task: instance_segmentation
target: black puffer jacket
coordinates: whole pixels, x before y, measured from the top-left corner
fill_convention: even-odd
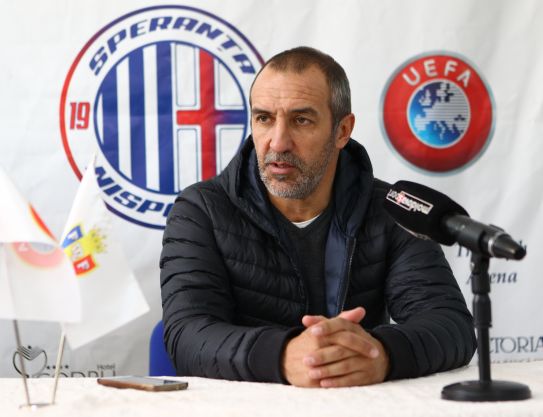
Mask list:
[[[239,153],[217,178],[188,187],[180,194],[170,214],[164,235],[161,259],[161,284],[166,346],[179,374],[238,380],[285,382],[280,371],[280,360],[285,341],[302,331],[301,320],[307,309],[307,291],[287,235],[275,223],[268,198],[258,175],[254,146],[250,137]],[[328,309],[337,315],[341,310],[363,305],[368,312],[361,324],[384,344],[390,355],[391,365],[389,379],[414,377],[458,367],[469,362],[475,350],[475,340],[470,313],[439,245],[413,237],[395,224],[381,208],[388,184],[373,178],[371,164],[364,148],[352,139],[341,153],[334,185],[335,210],[326,244],[325,271]],[[389,324],[389,314],[397,324]]]

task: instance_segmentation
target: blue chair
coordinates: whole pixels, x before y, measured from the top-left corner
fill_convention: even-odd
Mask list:
[[[163,335],[164,331],[163,322],[159,321],[153,330],[150,339],[149,362],[149,376],[176,376],[176,372],[167,352],[165,347]]]

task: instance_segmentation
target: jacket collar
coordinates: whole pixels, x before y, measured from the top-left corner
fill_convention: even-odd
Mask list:
[[[349,236],[355,236],[365,215],[372,192],[373,184],[372,166],[368,155],[364,147],[351,138],[347,145],[340,153],[334,182],[333,197],[336,210],[336,217],[342,232]],[[277,227],[275,223],[271,203],[268,197],[266,189],[259,176],[255,151],[252,136],[249,136],[238,153],[226,168],[219,176],[219,180],[233,203],[241,209],[259,225],[270,233],[277,235]]]

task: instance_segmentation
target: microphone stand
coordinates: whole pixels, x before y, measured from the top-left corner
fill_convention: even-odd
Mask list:
[[[452,384],[444,387],[441,394],[442,399],[458,401],[515,401],[531,398],[531,393],[528,386],[520,383],[505,381],[496,381],[491,379],[490,354],[489,329],[492,325],[490,293],[490,281],[488,272],[489,264],[489,257],[485,255],[472,251],[471,262],[471,285],[474,296],[473,301],[473,307],[474,323],[477,335],[477,349],[479,361],[479,380],[467,381]]]

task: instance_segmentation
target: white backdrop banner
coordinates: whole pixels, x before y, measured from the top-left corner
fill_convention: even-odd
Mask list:
[[[356,123],[353,137],[367,147],[377,177],[390,182],[404,179],[422,183],[448,194],[478,220],[502,226],[527,248],[527,257],[520,262],[492,261],[490,267],[493,313],[491,336],[492,360],[501,361],[543,358],[543,305],[540,301],[543,288],[538,266],[543,249],[543,158],[543,52],[539,44],[543,36],[543,5],[536,1],[479,0],[415,0],[407,2],[388,0],[272,0],[182,0],[174,6],[158,1],[46,0],[31,3],[0,0],[2,60],[0,68],[0,164],[58,237],[66,220],[89,156],[97,152],[96,172],[103,199],[113,214],[114,228],[151,309],[149,313],[78,350],[68,350],[61,371],[64,376],[93,376],[117,374],[145,374],[148,370],[149,335],[161,316],[158,263],[163,226],[176,194],[189,184],[220,173],[249,133],[248,89],[262,62],[278,52],[301,44],[316,47],[334,56],[350,77]],[[24,322],[21,329],[24,344],[43,351],[28,367],[33,376],[51,375],[60,329],[55,323]],[[0,321],[0,376],[17,376],[14,366],[15,345],[10,322]],[[472,301],[469,276],[469,252],[455,246],[444,249],[470,306]]]

